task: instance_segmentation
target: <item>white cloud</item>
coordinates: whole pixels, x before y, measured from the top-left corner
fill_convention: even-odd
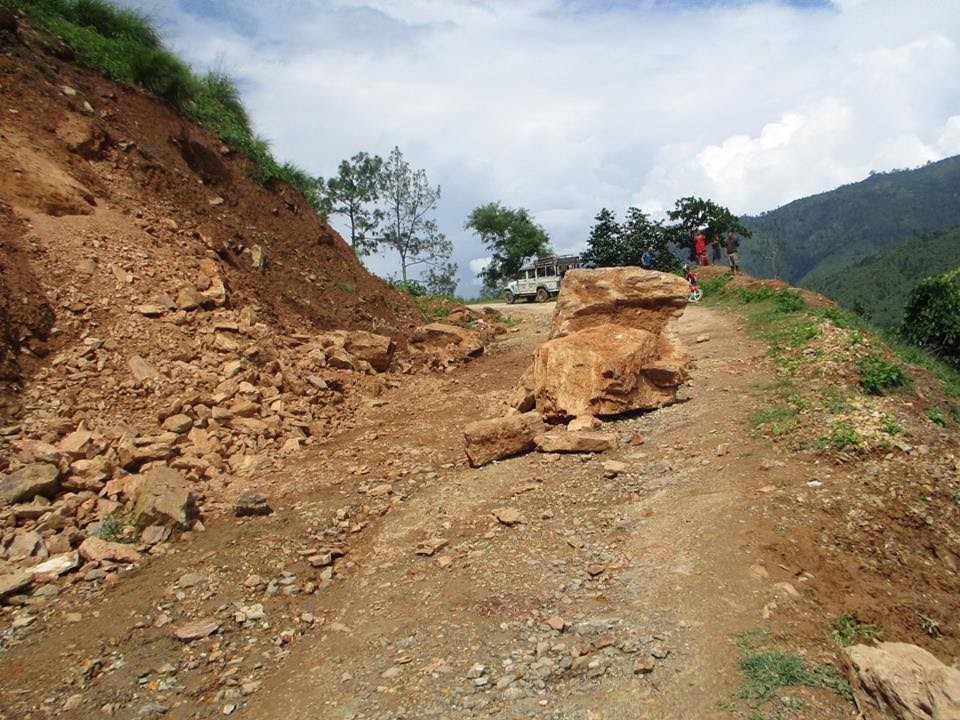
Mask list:
[[[558,248],[582,246],[597,212],[605,206],[621,215],[630,203],[659,215],[687,194],[709,197],[739,213],[757,212],[891,168],[912,166],[960,152],[960,49],[960,14],[953,3],[936,0],[834,0],[833,7],[795,8],[784,2],[693,3],[574,3],[567,0],[262,0],[258,3],[124,0],[147,10],[165,26],[170,43],[200,69],[218,64],[237,78],[258,130],[272,141],[275,153],[315,174],[329,175],[343,159],[362,149],[384,155],[395,145],[443,191],[438,217],[443,231],[454,241],[463,282],[473,282],[475,260],[485,252],[462,225],[472,207],[494,200],[531,210]],[[396,262],[388,256],[371,263],[386,275]]]

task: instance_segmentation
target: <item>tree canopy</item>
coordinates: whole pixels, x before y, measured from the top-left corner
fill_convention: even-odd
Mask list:
[[[725,207],[719,205],[710,200],[689,196],[675,201],[675,208],[667,213],[672,224],[667,227],[669,238],[676,246],[686,251],[690,259],[695,259],[693,236],[698,228],[706,228],[707,239],[724,238],[730,231],[745,237],[751,237],[751,231],[734,215]]]
[[[408,281],[408,270],[412,265],[426,264],[432,268],[449,270],[452,266],[454,274],[457,267],[449,265],[449,259],[452,253],[452,243],[439,231],[436,221],[430,215],[436,208],[440,195],[440,186],[431,187],[423,170],[413,170],[396,146],[384,164],[382,178],[382,196],[385,206],[384,228],[382,243],[398,253],[401,266],[401,281]]]
[[[498,202],[491,202],[474,209],[463,226],[478,235],[491,256],[490,264],[477,274],[483,279],[485,292],[497,293],[504,281],[513,279],[527,258],[550,254],[549,237],[544,229],[533,221],[528,210],[523,208],[515,209],[509,208]]]
[[[592,262],[602,267],[609,266],[641,265],[641,259],[644,251],[649,250],[653,258],[653,268],[670,272],[678,265],[676,258],[669,248],[669,236],[661,222],[652,220],[639,208],[629,207],[623,224],[618,223],[614,213],[605,207],[597,215],[588,242],[588,249],[581,255],[584,262]]]
[[[321,207],[327,213],[344,215],[349,227],[351,247],[360,258],[376,251],[379,242],[378,229],[385,216],[384,211],[376,206],[383,188],[383,159],[378,156],[360,152],[340,163],[337,176],[328,179],[318,178],[317,184]]]
[[[956,368],[960,368],[960,286],[958,282],[960,267],[947,273],[921,280],[912,292],[905,309],[901,333],[906,340],[937,355]]]

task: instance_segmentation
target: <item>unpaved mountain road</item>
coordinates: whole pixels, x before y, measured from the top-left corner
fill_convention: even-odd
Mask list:
[[[733,702],[740,681],[734,635],[760,626],[787,601],[782,583],[800,583],[794,570],[778,566],[763,554],[773,530],[753,506],[772,479],[769,461],[776,452],[749,434],[745,420],[756,407],[752,393],[770,378],[762,346],[748,339],[733,317],[693,305],[682,316],[679,332],[696,360],[684,403],[604,423],[625,440],[619,449],[599,457],[531,454],[472,470],[464,461],[461,429],[469,422],[501,413],[535,346],[545,338],[554,305],[506,306],[522,322],[478,360],[450,374],[407,378],[366,404],[353,431],[289,459],[281,470],[246,483],[269,495],[274,515],[241,521],[225,515],[211,519],[205,530],[108,585],[80,585],[38,610],[35,624],[17,633],[0,657],[0,718],[48,717],[195,718],[226,715],[253,719],[545,718],[579,720],[598,719],[746,717]],[[825,690],[801,690],[805,718],[851,717],[851,709]],[[171,631],[205,618],[218,628],[207,637],[183,643]],[[783,457],[776,481],[809,472],[801,461]],[[518,511],[523,521],[507,526],[495,517],[502,507]],[[605,460],[622,460],[628,469],[612,478],[601,465]]]

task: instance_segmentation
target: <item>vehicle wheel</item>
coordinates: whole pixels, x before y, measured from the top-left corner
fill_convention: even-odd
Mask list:
[[[506,304],[513,304],[515,300],[515,295],[510,291],[506,291],[504,297]]]
[[[689,302],[693,303],[697,303],[701,300],[702,296],[702,290],[699,288],[695,288],[697,289],[692,290],[688,298]]]
[[[536,301],[539,303],[543,303],[548,301],[550,297],[549,292],[544,288],[538,288],[536,295]]]

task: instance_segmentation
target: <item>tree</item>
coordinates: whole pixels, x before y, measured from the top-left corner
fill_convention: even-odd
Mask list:
[[[960,368],[960,287],[957,282],[960,272],[959,268],[938,276],[925,278],[915,287],[905,308],[901,334],[907,341],[937,355],[956,368]]]
[[[668,211],[668,216],[674,224],[666,228],[670,241],[682,250],[686,250],[691,260],[696,259],[693,247],[693,236],[697,228],[706,227],[708,240],[717,237],[723,238],[729,230],[744,237],[751,237],[752,233],[739,219],[726,208],[711,201],[693,197],[685,197],[676,201],[674,210]]]
[[[327,213],[344,215],[350,228],[350,243],[357,256],[362,257],[376,251],[378,243],[377,230],[384,217],[384,212],[375,205],[380,197],[383,179],[384,160],[378,156],[361,152],[340,163],[337,176],[324,181],[322,177],[316,180],[321,207]]]
[[[451,298],[456,295],[457,285],[456,275],[459,267],[456,263],[446,262],[430,268],[424,281],[427,290],[432,294]]]
[[[483,279],[485,292],[496,293],[504,281],[514,278],[527,258],[550,254],[549,237],[544,229],[535,223],[526,209],[511,209],[495,201],[474,209],[465,223],[464,228],[472,231],[479,236],[486,249],[492,253],[490,263],[477,274]]]
[[[429,216],[436,208],[440,195],[439,185],[434,188],[429,185],[424,169],[413,171],[396,146],[383,166],[382,177],[382,197],[385,204],[385,226],[381,242],[396,251],[400,257],[402,282],[408,281],[408,268],[420,264],[426,264],[434,268],[441,268],[447,263],[452,252],[452,243],[439,231],[436,221]]]
[[[676,257],[669,248],[669,237],[661,222],[652,220],[638,208],[630,207],[627,211],[627,216],[622,228],[625,265],[641,265],[641,258],[645,250],[650,250],[653,260],[653,268],[663,271],[673,271],[679,265]]]
[[[606,208],[602,208],[595,218],[596,223],[591,230],[588,242],[588,248],[581,256],[582,262],[591,262],[601,267],[623,265],[622,260],[624,253],[622,238],[622,230],[613,212]]]
[[[595,217],[596,224],[591,231],[587,250],[582,256],[582,260],[595,262],[598,266],[610,266],[641,265],[641,258],[645,250],[650,250],[653,257],[653,267],[665,271],[673,270],[677,263],[676,258],[670,250],[668,237],[661,222],[652,220],[638,208],[632,207],[627,210],[626,219],[622,225],[618,224],[612,211],[605,208]]]

